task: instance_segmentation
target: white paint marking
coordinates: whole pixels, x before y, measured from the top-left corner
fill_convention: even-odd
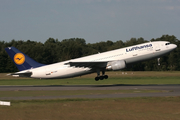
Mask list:
[[[12,104],[10,102],[0,101],[0,105],[10,106]]]

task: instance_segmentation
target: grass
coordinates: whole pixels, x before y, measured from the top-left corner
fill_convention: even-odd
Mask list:
[[[78,120],[93,120],[91,119],[98,120],[149,120],[179,120],[180,116],[180,97],[136,97],[134,98],[115,98],[93,99],[63,99],[41,100],[11,100],[12,106],[0,106],[0,119],[5,120],[34,120],[38,119],[43,120],[71,120],[69,119]],[[129,72],[116,71],[114,72],[107,72],[109,79],[101,81],[95,82],[94,78],[97,74],[91,74],[80,77],[71,78],[67,79],[44,79],[20,78],[15,78],[10,76],[6,76],[6,74],[0,74],[0,85],[90,85],[102,85],[125,84],[131,84],[135,85],[140,84],[180,84],[180,72]],[[79,95],[98,94],[96,95],[105,94],[122,94],[138,92],[144,93],[161,92],[166,92],[168,91],[150,90],[87,90],[66,90],[60,91],[56,90],[46,91],[37,90],[29,91],[21,91],[17,90],[15,91],[0,91],[0,97],[11,97],[34,96],[44,96]]]
[[[180,116],[180,97],[143,97],[139,98],[131,98],[109,99],[68,99],[46,100],[40,100],[18,101],[12,101],[13,105],[10,107],[0,106],[0,115],[2,120],[32,120],[36,119],[45,120],[71,120],[69,119],[78,120],[93,120],[91,119],[98,120],[135,120],[179,120]]]
[[[0,74],[0,85],[90,85],[101,85],[120,84],[180,84],[180,73],[179,71],[173,72],[131,72],[132,71],[128,72],[116,71],[114,72],[106,72],[108,73],[105,73],[109,75],[109,79],[101,81],[95,81],[94,78],[97,75],[95,74],[91,74],[79,77],[72,78],[66,79],[41,79],[23,78],[15,78],[10,76],[6,76],[6,74]]]

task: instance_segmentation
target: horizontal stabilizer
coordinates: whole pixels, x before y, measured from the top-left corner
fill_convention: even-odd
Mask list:
[[[6,74],[9,75],[22,77],[31,77],[32,74],[33,73],[28,71],[23,73],[18,73],[18,72],[16,73]]]

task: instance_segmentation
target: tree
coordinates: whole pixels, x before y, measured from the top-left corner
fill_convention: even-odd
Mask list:
[[[86,41],[82,38],[75,38],[65,39],[61,41],[58,41],[58,39],[50,38],[43,43],[29,40],[25,41],[21,40],[13,40],[9,42],[0,41],[0,72],[13,72],[18,71],[16,67],[6,52],[5,52],[4,48],[8,47],[13,46],[17,48],[24,53],[35,60],[40,63],[47,64],[49,64],[63,61],[67,60],[81,57],[89,55],[96,54],[99,52],[103,52],[116,49],[121,48],[128,46],[135,45],[146,42],[148,41],[141,38],[131,38],[131,39],[124,42],[121,40],[114,42],[113,42],[109,40],[105,42],[90,43],[86,44]],[[180,41],[173,35],[163,35],[159,38],[153,39],[150,40],[153,41],[168,41],[177,45],[178,47],[169,54],[165,55],[166,56],[161,57],[160,61],[161,65],[158,65],[157,59],[155,59],[143,62],[140,62],[128,65],[128,67],[124,70],[128,70],[151,71],[155,70],[159,71],[176,70],[180,70]]]

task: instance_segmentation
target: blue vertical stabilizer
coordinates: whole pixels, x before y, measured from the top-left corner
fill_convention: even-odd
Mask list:
[[[6,50],[6,51],[10,57],[16,65],[20,72],[21,71],[29,69],[36,68],[42,66],[44,66],[44,64],[39,63],[34,60],[25,54],[20,51],[14,47],[9,47],[4,49]]]

